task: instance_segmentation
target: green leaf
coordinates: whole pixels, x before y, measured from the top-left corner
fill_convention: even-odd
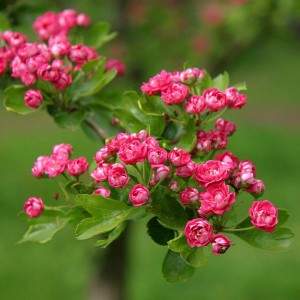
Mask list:
[[[246,242],[255,247],[268,250],[284,250],[288,249],[291,245],[293,241],[294,234],[292,233],[290,229],[282,227],[277,227],[273,233],[266,232],[262,230],[258,230],[254,228],[248,230],[242,231],[236,231],[231,233],[233,233]]]
[[[244,91],[248,90],[247,89],[246,83],[244,82],[241,82],[234,84],[233,88],[234,86],[239,92]]]
[[[184,131],[179,141],[175,146],[188,152],[192,151],[195,146],[196,142],[196,128],[195,123],[193,118],[190,118],[188,121],[187,125],[185,126]]]
[[[174,230],[169,229],[164,227],[158,222],[157,217],[153,217],[155,218],[150,219],[147,224],[147,228],[148,228],[147,232],[153,240],[155,242],[160,245],[167,245],[169,240],[171,240],[174,238],[175,234]]]
[[[215,78],[213,80],[214,87],[218,88],[219,90],[224,91],[227,87],[228,89],[229,83],[229,74],[226,72],[222,73],[224,74],[220,74]]]
[[[182,230],[185,226],[188,220],[189,220],[187,214],[182,206],[178,202],[175,198],[171,197],[171,196],[165,187],[161,186],[152,194],[153,201],[152,202],[153,209],[153,213],[157,216],[160,223],[165,227],[171,229],[178,230]]]
[[[90,27],[84,32],[84,44],[87,45],[92,46],[96,49],[100,48],[100,47],[111,40],[116,37],[117,33],[115,32],[109,34],[110,27],[108,23],[104,22],[99,22],[94,24]]]
[[[56,233],[65,227],[65,226],[70,220],[68,216],[61,210],[57,208],[49,208],[48,206],[42,214],[42,215],[37,218],[31,218],[27,217],[24,213],[20,214],[21,218],[27,222],[30,226],[26,233],[25,233],[23,237],[18,243],[22,243],[30,241],[34,242],[45,243],[51,240]]]
[[[108,234],[106,238],[100,239],[95,242],[95,246],[102,247],[100,248],[105,248],[118,238],[126,228],[127,227],[127,223],[123,222],[125,223],[122,223],[110,232]]]
[[[79,195],[75,198],[78,204],[83,206],[93,217],[82,220],[78,225],[76,229],[76,238],[80,240],[90,238],[96,235],[108,232],[112,230],[128,219],[132,219],[136,218],[137,214],[137,209],[129,207],[125,204],[119,201],[103,197],[99,195]]]
[[[75,101],[79,99],[93,95],[97,93],[111,81],[116,76],[117,72],[116,70],[110,70],[104,73],[105,67],[105,58],[100,58],[95,61],[95,67],[93,62],[86,63],[89,64],[83,69],[88,70],[94,68],[94,71],[88,75],[84,75],[80,74],[73,83],[70,89],[71,98]]]
[[[79,223],[84,219],[91,217],[91,215],[85,210],[84,210],[82,206],[78,205],[73,207],[72,207],[70,211],[67,214],[67,215],[70,220],[69,219],[70,224],[76,227],[78,224]]]
[[[172,251],[180,253],[181,257],[190,265],[195,268],[199,268],[205,266],[208,260],[211,253],[208,251],[209,247],[208,246],[200,247],[193,247],[193,248],[189,246],[186,240],[186,238],[183,234],[178,237],[168,242],[169,249],[173,250]]]
[[[186,281],[189,278],[194,274],[195,270],[196,269],[187,264],[179,254],[174,252],[170,250],[169,249],[165,257],[162,267],[162,271],[165,278],[168,282]]]
[[[75,111],[70,112],[68,111],[67,111],[60,113],[59,113],[54,116],[54,120],[59,127],[60,125],[60,127],[72,130],[76,130],[78,126],[82,123],[87,115],[87,111],[83,108]]]
[[[28,88],[22,85],[11,85],[4,90],[4,105],[7,111],[9,111],[22,115],[26,115],[34,112],[37,110],[27,107],[25,104],[24,99],[24,95]]]

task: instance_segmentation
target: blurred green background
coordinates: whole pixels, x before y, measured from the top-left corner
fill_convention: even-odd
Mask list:
[[[139,88],[140,84],[164,68],[170,71],[181,68],[185,60],[216,73],[227,69],[233,83],[245,81],[248,87],[248,103],[242,110],[229,112],[225,118],[236,123],[238,130],[229,142],[229,150],[241,158],[252,160],[257,167],[257,177],[263,179],[266,186],[264,198],[289,211],[291,216],[287,224],[296,233],[293,247],[285,252],[268,252],[251,247],[236,237],[231,237],[235,245],[224,256],[212,257],[209,263],[187,282],[170,284],[165,281],[161,272],[161,266],[166,249],[153,243],[146,233],[145,221],[136,222],[132,229],[130,239],[130,258],[127,269],[127,300],[174,299],[274,299],[299,299],[300,245],[298,237],[300,233],[299,202],[300,96],[299,74],[300,66],[300,14],[298,1],[252,1],[251,7],[232,4],[231,21],[226,20],[218,25],[204,24],[202,14],[196,21],[194,3],[202,3],[201,12],[207,1],[174,1],[151,1],[152,6],[143,7],[147,1],[69,1],[19,1],[25,4],[15,23],[17,30],[29,32],[32,21],[36,16],[50,9],[56,10],[69,7],[89,14],[93,20],[104,20],[112,23],[112,29],[121,32],[116,41],[104,49],[104,54],[124,60],[127,66],[127,77],[115,83],[120,87]],[[0,111],[1,167],[1,206],[0,228],[1,232],[0,253],[0,298],[7,300],[89,299],[90,287],[97,264],[94,258],[100,250],[92,247],[92,241],[76,241],[71,227],[59,233],[53,241],[45,245],[29,244],[15,245],[27,228],[16,216],[28,196],[40,196],[50,203],[57,186],[49,180],[37,180],[30,175],[33,163],[39,155],[48,155],[55,143],[72,143],[75,155],[92,158],[100,145],[90,140],[80,131],[72,132],[58,128],[44,112],[24,117],[5,112],[3,107]],[[197,32],[212,38],[212,48],[205,54],[189,47],[189,42]],[[257,19],[248,14],[252,11],[256,12]],[[182,31],[178,31],[178,24],[184,24]],[[238,33],[229,37],[234,28]],[[226,5],[226,17],[229,9]],[[29,2],[29,9],[24,9]],[[185,20],[178,20],[180,15]]]

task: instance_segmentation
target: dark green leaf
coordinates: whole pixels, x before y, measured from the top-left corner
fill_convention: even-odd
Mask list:
[[[22,115],[27,115],[27,114],[35,112],[37,110],[27,107],[25,104],[24,99],[24,95],[28,88],[22,85],[11,85],[4,90],[4,105],[7,110]]]
[[[165,187],[160,186],[152,195],[153,200],[152,202],[154,213],[158,218],[159,222],[165,227],[177,230],[177,229],[182,230],[185,226],[188,220],[188,217],[184,209],[175,198],[171,197],[168,191]]]
[[[158,222],[157,217],[153,217],[155,218],[150,219],[147,224],[147,228],[148,228],[147,232],[154,241],[155,242],[160,245],[167,245],[168,241],[173,239],[175,235],[175,231],[164,227]]]
[[[87,114],[86,110],[82,109],[80,109],[75,111],[69,112],[68,111],[60,113],[54,116],[54,120],[58,126],[62,127],[67,129],[74,130],[82,123],[85,118]]]
[[[177,147],[184,150],[188,152],[192,151],[195,146],[196,142],[196,128],[195,124],[194,119],[190,118],[188,121],[188,122],[183,131],[183,133],[179,141],[176,145],[176,147]]]
[[[168,282],[186,281],[189,278],[194,274],[195,270],[196,269],[187,264],[179,254],[174,252],[170,250],[168,250],[162,266],[162,271],[165,278]]]
[[[289,228],[279,227],[274,230],[275,231],[271,233],[260,230],[255,229],[255,228],[243,231],[238,231],[232,232],[240,238],[251,245],[256,247],[268,250],[286,250],[292,245],[294,235]]]

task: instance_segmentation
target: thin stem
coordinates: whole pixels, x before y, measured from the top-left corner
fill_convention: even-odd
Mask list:
[[[87,118],[87,119],[84,120],[84,121],[86,124],[88,126],[96,133],[103,143],[105,143],[105,140],[110,136],[100,127],[92,120]]]
[[[137,166],[135,163],[134,165],[132,165],[136,170],[137,171],[138,179],[142,185],[143,184],[145,186],[146,186],[143,175],[141,171]]]
[[[236,229],[222,228],[221,232],[222,231],[227,232],[233,232],[231,233],[237,232],[241,232],[246,231],[252,229],[254,229],[254,226],[249,226],[251,227],[240,228]]]

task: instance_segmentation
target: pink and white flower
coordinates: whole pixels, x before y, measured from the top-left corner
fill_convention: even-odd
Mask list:
[[[186,236],[188,244],[192,247],[196,247],[205,246],[209,244],[211,242],[214,232],[212,225],[206,220],[202,218],[197,218],[187,222],[187,223],[184,230],[184,235]]]
[[[231,245],[231,240],[227,238],[227,237],[222,234],[216,234],[218,235],[213,236],[212,241],[211,240],[212,246],[213,254],[216,255],[222,254],[226,252],[227,250]]]
[[[93,195],[94,194],[100,195],[105,198],[109,198],[109,197],[111,193],[112,192],[108,189],[102,186],[100,186],[95,190],[93,191]]]
[[[222,109],[226,107],[227,103],[226,97],[225,93],[222,92],[216,88],[212,88],[204,91],[203,96],[206,102],[207,107],[210,111],[215,112]]]
[[[38,109],[42,103],[43,102],[43,98],[42,94],[40,90],[31,89],[27,91],[26,91],[24,95],[24,101],[26,106],[31,108],[34,109]]]
[[[189,89],[187,86],[180,83],[172,83],[161,92],[161,97],[165,104],[168,105],[180,104],[181,103],[188,97],[189,93]]]
[[[41,215],[44,209],[44,205],[42,200],[41,198],[31,197],[27,199],[27,200],[24,204],[24,210],[27,215],[31,218],[35,218]]]
[[[185,189],[179,194],[179,199],[182,204],[184,206],[196,201],[199,200],[199,192],[196,188],[190,187],[189,187]]]
[[[134,185],[129,194],[129,198],[133,205],[134,206],[141,206],[147,204],[148,201],[150,197],[150,193],[148,189],[144,186],[140,184],[135,184],[137,185]]]
[[[249,209],[249,214],[251,218],[251,222],[252,224],[255,228],[263,230],[267,232],[273,232],[278,222],[278,210],[270,201],[266,200],[262,201],[254,201],[252,205]]]
[[[173,166],[178,167],[185,166],[191,160],[191,156],[189,152],[184,151],[183,149],[179,149],[175,147],[174,149],[170,151],[168,155],[168,159]]]
[[[71,160],[69,160],[66,165],[66,171],[72,176],[77,176],[85,173],[88,169],[88,163],[85,157],[82,157]]]
[[[189,99],[185,105],[185,109],[187,113],[194,114],[203,114],[206,109],[206,102],[203,96],[193,95],[189,98]]]
[[[125,168],[122,164],[118,163],[112,164],[108,171],[108,182],[111,187],[117,188],[121,188],[125,187],[130,179]]]

